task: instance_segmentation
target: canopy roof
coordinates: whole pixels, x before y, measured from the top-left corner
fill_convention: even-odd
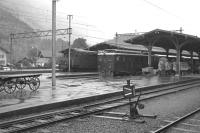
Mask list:
[[[148,51],[148,50],[145,46],[140,44],[136,44],[132,45],[131,43],[126,43],[126,40],[128,40],[135,37],[136,36],[138,35],[134,33],[127,33],[125,34],[118,34],[117,39],[116,37],[110,40],[105,41],[95,45],[89,47],[89,50],[95,51],[107,49],[118,49],[135,50],[144,51]],[[166,51],[162,48],[158,47],[153,47],[152,51],[157,52],[164,52]]]
[[[143,34],[138,35],[125,41],[125,42],[133,44],[140,44],[146,46],[150,46],[148,45],[154,46],[161,47],[165,49],[175,49],[180,48],[181,50],[185,50],[189,51],[198,52],[200,49],[200,38],[199,38],[196,36],[180,33],[173,31],[169,31],[158,29],[156,29],[151,31]]]

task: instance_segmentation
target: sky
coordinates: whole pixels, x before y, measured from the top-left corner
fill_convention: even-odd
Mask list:
[[[198,13],[200,13],[199,2],[198,0],[58,0],[56,4],[57,12],[57,29],[62,28],[68,28],[68,22],[67,15],[73,15],[72,24],[73,34],[74,38],[77,37],[82,37],[86,38],[88,43],[91,45],[107,40],[114,38],[116,32],[119,34],[127,33],[142,32],[147,32],[153,30],[157,28],[165,30],[179,30],[181,26],[183,29],[183,33],[188,34],[200,36],[200,18]],[[31,24],[35,25],[35,29],[45,30],[51,28],[51,20],[52,0],[18,0],[16,6],[19,5],[17,9],[20,10],[26,10],[25,15],[23,16],[25,20],[27,20],[25,16],[33,14],[35,20]],[[11,4],[15,0],[1,0],[4,1],[9,1]],[[67,37],[64,38],[67,40]],[[21,15],[19,12],[19,16]]]

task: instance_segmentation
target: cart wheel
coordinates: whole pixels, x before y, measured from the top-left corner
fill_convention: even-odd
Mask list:
[[[7,80],[4,84],[4,88],[6,89],[4,89],[6,93],[10,93],[9,94],[13,93],[16,89],[16,87],[15,82],[14,82],[10,80],[8,82]]]
[[[0,92],[4,90],[4,86],[2,85],[0,85]]]
[[[16,81],[16,87],[21,90],[21,89],[25,88],[26,84],[26,79],[24,78],[17,78]]]
[[[32,77],[29,82],[29,86],[31,90],[35,91],[39,88],[40,84],[40,81],[38,77]]]

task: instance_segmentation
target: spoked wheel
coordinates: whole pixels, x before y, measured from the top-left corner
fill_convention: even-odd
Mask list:
[[[31,90],[35,91],[39,88],[40,84],[40,81],[38,77],[34,77],[30,78],[29,82],[29,86]]]
[[[26,84],[26,79],[24,78],[17,78],[16,81],[16,87],[21,90],[24,88],[25,88]]]
[[[0,92],[4,90],[4,86],[2,85],[0,85]]]
[[[4,90],[4,82],[2,81],[0,81],[0,92]]]
[[[4,87],[5,92],[10,94],[14,92],[16,90],[16,86],[14,81],[10,80],[6,81],[5,80]]]

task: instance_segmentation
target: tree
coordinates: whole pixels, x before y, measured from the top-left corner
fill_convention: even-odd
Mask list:
[[[88,47],[87,42],[86,44],[86,39],[82,38],[78,38],[76,39],[75,39],[71,47],[74,48],[79,48],[84,49]]]
[[[27,55],[29,58],[34,60],[35,59],[41,56],[41,51],[40,50],[36,48],[33,48],[29,50]]]

